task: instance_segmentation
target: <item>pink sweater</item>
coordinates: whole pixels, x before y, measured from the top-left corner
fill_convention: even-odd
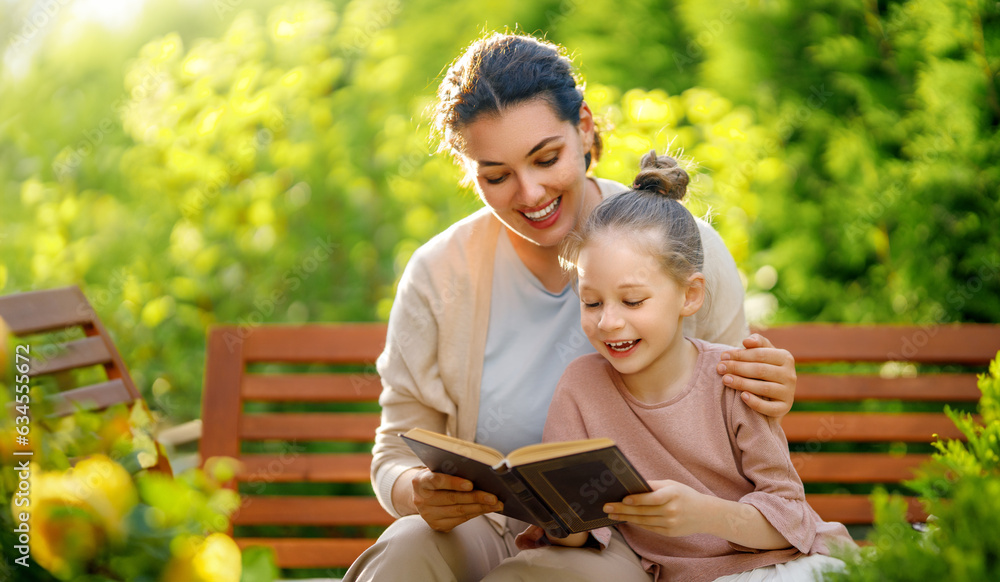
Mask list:
[[[735,391],[724,386],[715,370],[722,352],[732,348],[691,339],[699,351],[696,368],[685,391],[668,401],[652,405],[639,402],[628,392],[616,370],[598,354],[583,356],[571,363],[561,379],[549,409],[544,435],[545,442],[600,437],[613,439],[646,480],[672,479],[707,494],[752,505],[793,545],[789,549],[764,551],[745,548],[707,533],[669,538],[626,523],[617,527],[656,581],[682,580],[689,581],[708,580],[761,567],[790,561],[804,554],[829,554],[829,549],[839,543],[853,543],[843,524],[822,521],[805,500],[803,486],[790,460],[787,442],[778,421],[758,414],[744,404]],[[593,535],[605,544],[611,532],[596,530]]]

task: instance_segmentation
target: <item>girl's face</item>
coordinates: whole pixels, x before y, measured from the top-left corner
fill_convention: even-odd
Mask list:
[[[556,247],[585,215],[586,173],[584,157],[591,147],[594,139],[594,123],[588,105],[582,104],[578,126],[559,119],[549,104],[540,98],[508,108],[499,116],[481,116],[463,128],[461,133],[465,144],[463,156],[467,170],[475,180],[477,192],[496,217],[510,229],[525,239],[543,247]]]
[[[637,244],[636,239],[645,236],[654,237],[652,233],[623,233],[605,232],[594,237],[580,250],[577,265],[583,331],[600,354],[605,357],[626,380],[631,374],[664,373],[663,379],[672,377],[669,370],[660,369],[673,353],[683,345],[682,318],[696,312],[703,300],[703,275],[694,273],[683,286],[666,273],[658,260],[649,253],[650,245]]]

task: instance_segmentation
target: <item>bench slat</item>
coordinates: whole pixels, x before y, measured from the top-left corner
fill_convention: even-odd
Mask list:
[[[338,375],[309,373],[311,374],[245,374],[243,382],[243,399],[249,401],[282,402],[342,402],[377,401],[382,389],[379,377],[375,374],[350,374]]]
[[[242,466],[238,474],[238,480],[244,482],[309,482],[332,483],[369,483],[372,454],[364,453],[340,454],[286,454],[248,454],[240,457]]]
[[[203,428],[199,448],[202,463],[214,456],[238,457],[240,451],[238,431],[241,408],[240,388],[243,366],[237,346],[231,343],[230,329],[218,328],[210,331],[207,344],[208,356],[206,361],[205,382],[202,405],[203,417]]]
[[[112,356],[102,338],[98,336],[92,336],[55,345],[59,352],[52,357],[43,360],[33,359],[30,366],[30,373],[32,377],[62,372],[73,369],[106,364],[112,362]]]
[[[335,325],[314,324],[300,325],[268,325],[265,333],[259,333],[263,328],[251,329],[241,333],[239,329],[234,332],[234,341],[242,341],[242,351],[244,362],[331,363],[348,364],[352,363],[369,364],[375,361],[382,351],[386,336],[386,325],[382,323],[361,324],[363,323]],[[246,337],[240,340],[240,334]]]
[[[900,456],[874,453],[822,453],[794,452],[790,454],[793,465],[804,483],[885,483],[896,482],[914,478],[913,469],[930,459],[930,455],[914,454]]]
[[[897,441],[910,442],[933,442],[939,436],[943,438],[961,438],[962,434],[945,414],[931,413],[855,413],[833,412],[791,412],[780,422],[789,442],[893,442]]]
[[[806,499],[824,521],[833,521],[842,523],[846,525],[863,524],[871,524],[873,520],[873,510],[868,495],[824,494],[807,494]],[[923,509],[917,497],[905,497],[908,505],[907,518],[910,522],[925,522],[928,516]]]
[[[883,378],[876,376],[828,375],[802,373],[798,375],[795,394],[795,402],[820,401],[859,401],[865,399],[895,399],[907,401],[950,402],[977,402],[981,394],[977,386],[977,378],[975,374],[930,374],[922,376],[903,378]]]
[[[919,363],[956,363],[968,365],[984,365],[994,358],[1000,345],[1000,326],[988,324],[958,324],[922,327],[886,325],[875,326],[823,324],[801,324],[792,326],[763,329],[759,331],[777,347],[790,350],[798,364],[816,362],[846,361],[863,362],[908,361]]]
[[[239,436],[246,440],[266,440],[270,439],[314,441],[332,440],[362,442],[371,441],[380,422],[380,415],[376,413],[270,413],[266,414],[243,415],[240,425]]]
[[[236,542],[241,549],[253,546],[266,546],[274,549],[277,566],[281,568],[312,568],[349,567],[358,556],[375,543],[375,539],[359,538],[257,538],[237,537]]]
[[[87,410],[100,410],[119,403],[127,403],[133,400],[122,378],[74,389],[51,395],[47,397],[53,407],[53,416],[65,416],[73,413],[78,407]]]
[[[3,317],[10,332],[18,336],[23,336],[63,329],[70,327],[82,326],[86,329],[92,327],[96,316],[79,287],[71,286],[62,288],[34,291],[5,296],[0,299],[3,305]]]
[[[387,526],[395,519],[385,511],[374,497],[291,496],[245,496],[239,509],[233,517],[234,525],[305,525],[328,526],[353,525],[374,525]]]

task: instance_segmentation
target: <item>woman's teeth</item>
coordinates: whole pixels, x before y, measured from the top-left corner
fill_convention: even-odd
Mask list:
[[[541,221],[546,219],[552,215],[559,206],[561,202],[561,197],[556,197],[550,204],[538,211],[532,212],[522,212],[529,220],[536,221]]]
[[[626,340],[628,341],[611,342],[607,342],[606,345],[612,350],[620,352],[628,351],[630,349],[636,344],[638,340]]]

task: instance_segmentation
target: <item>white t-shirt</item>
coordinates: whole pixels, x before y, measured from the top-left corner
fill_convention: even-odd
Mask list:
[[[521,446],[541,442],[548,407],[558,382],[567,365],[579,356],[595,351],[581,328],[579,298],[568,284],[560,293],[551,293],[522,262],[511,244],[506,229],[501,229],[495,259],[489,323],[482,376],[476,442],[495,448],[505,454]]]

